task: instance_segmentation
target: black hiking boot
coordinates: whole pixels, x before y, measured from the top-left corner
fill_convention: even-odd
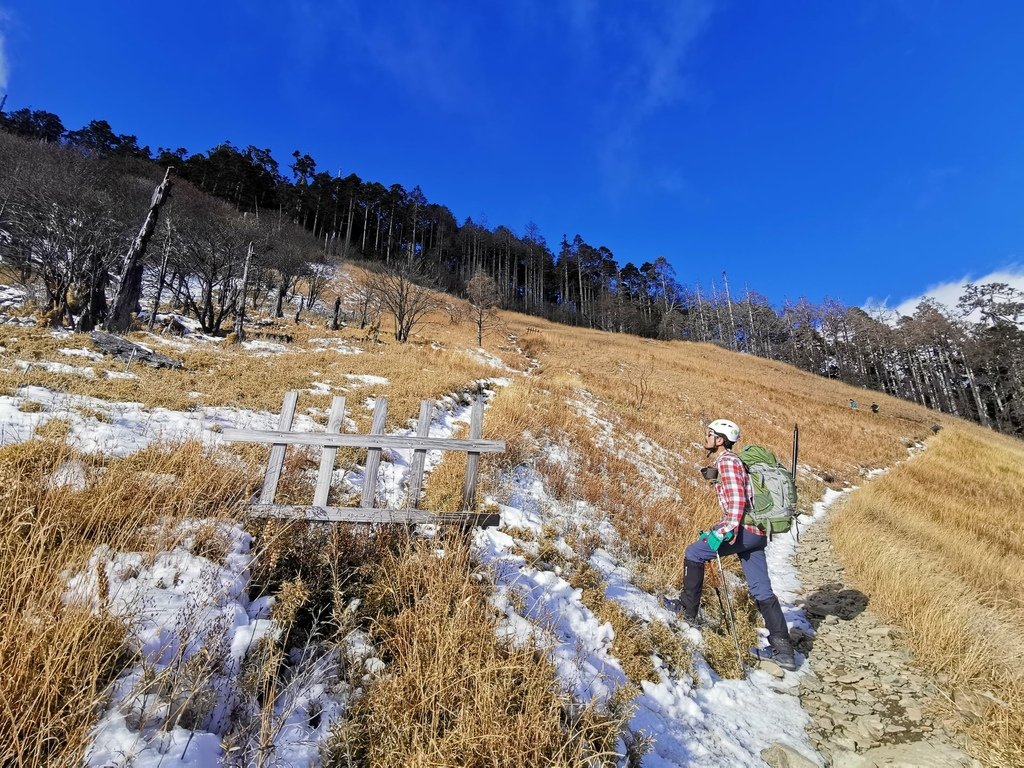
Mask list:
[[[693,626],[698,626],[698,615],[704,579],[704,564],[692,561],[684,560],[684,575],[683,586],[679,600],[682,610],[684,620]]]
[[[669,597],[662,597],[662,604],[666,609],[674,614],[678,615],[683,612],[684,608],[682,600],[680,597],[675,598]]]
[[[664,607],[681,618],[688,624],[693,627],[700,629],[707,627],[708,628],[717,629],[721,624],[720,620],[707,614],[702,608],[698,609],[696,617],[691,619],[685,615],[685,608],[683,598],[670,598],[666,597],[661,599]]]
[[[772,653],[771,658],[779,667],[789,671],[795,671],[799,668],[796,662],[793,647],[790,640],[782,638],[769,636],[769,644]]]
[[[705,628],[717,630],[721,627],[722,623],[721,618],[710,615],[702,609],[699,609],[697,616],[693,621],[687,620],[690,625],[701,630]]]
[[[769,634],[768,640],[771,651],[770,659],[784,669],[794,672],[797,668],[794,652],[787,625],[777,597],[773,595],[770,599],[757,602],[757,606],[763,617]],[[766,649],[759,651],[759,656],[767,657]]]

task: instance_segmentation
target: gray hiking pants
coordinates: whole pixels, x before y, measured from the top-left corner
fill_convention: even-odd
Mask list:
[[[765,553],[768,537],[753,534],[740,527],[734,540],[721,545],[717,554],[724,558],[730,555],[737,555],[741,563],[751,596],[758,602],[772,599],[774,595],[769,575]],[[686,547],[685,560],[696,563],[704,564],[715,559],[716,555],[704,540],[698,540]]]

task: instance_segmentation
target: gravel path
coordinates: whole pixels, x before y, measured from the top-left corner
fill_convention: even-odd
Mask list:
[[[814,637],[793,638],[808,658],[811,672],[802,677],[800,692],[802,705],[812,718],[807,734],[828,765],[838,768],[868,768],[872,766],[928,766],[942,768],[980,765],[963,751],[963,742],[930,714],[938,692],[934,684],[912,665],[912,652],[900,646],[897,629],[881,622],[871,611],[866,596],[844,583],[843,569],[839,564],[827,534],[827,518],[812,526],[802,535],[795,560],[804,589],[804,608],[817,633]]]

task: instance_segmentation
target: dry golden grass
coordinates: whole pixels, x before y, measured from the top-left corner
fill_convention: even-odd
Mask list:
[[[702,637],[704,642],[703,653],[710,666],[723,678],[738,679],[745,675],[744,666],[749,666],[749,659],[737,655],[737,638],[740,654],[744,654],[746,649],[758,646],[757,628],[761,623],[760,614],[745,587],[729,586],[727,603],[719,573],[712,562],[706,569],[705,589],[702,595],[702,609],[709,617],[713,617],[719,622],[717,626],[702,629]],[[725,559],[723,565],[729,564],[731,571],[739,571],[735,560]],[[727,618],[730,607],[736,633],[735,638]]]
[[[574,707],[569,697],[555,687],[552,664],[540,650],[520,647],[498,638],[496,617],[486,602],[492,586],[472,565],[467,545],[453,536],[442,541],[414,541],[405,550],[387,555],[371,566],[374,578],[365,598],[373,637],[388,666],[352,707],[348,721],[340,727],[330,749],[326,765],[411,766],[564,766],[615,764],[613,750],[624,719],[590,706]]]
[[[510,315],[507,323],[528,355],[538,358],[541,366],[531,372],[529,400],[516,408],[517,415],[528,414],[530,437],[572,448],[571,466],[544,458],[533,462],[544,476],[549,490],[557,499],[584,499],[610,514],[641,564],[641,580],[648,589],[668,589],[680,578],[681,547],[719,514],[713,493],[695,471],[708,461],[700,445],[703,423],[724,415],[742,424],[745,442],[767,443],[788,463],[793,423],[802,422],[801,460],[835,486],[858,479],[863,469],[890,465],[906,455],[906,443],[924,439],[933,420],[931,413],[894,399],[880,397],[881,414],[849,410],[849,397],[860,397],[856,389],[814,377],[785,365],[733,353],[708,345],[653,341],[559,326],[533,318]],[[579,415],[567,400],[588,401],[600,417],[615,424],[615,451],[604,444],[600,428]],[[801,479],[801,508],[808,508],[824,488],[809,477]],[[630,436],[645,435],[668,453],[658,456],[646,452]],[[637,409],[637,371],[648,373],[643,408]],[[679,499],[664,498],[664,485],[679,489]],[[654,478],[639,468],[638,457],[655,468]],[[517,422],[509,433],[522,432]]]
[[[94,547],[103,543],[117,550],[157,551],[174,545],[166,538],[173,530],[173,520],[189,517],[222,517],[234,511],[254,479],[244,466],[207,453],[197,444],[146,450],[125,459],[105,460],[75,453],[65,443],[66,424],[55,421],[33,441],[0,448],[0,650],[5,672],[0,677],[0,764],[31,766],[77,764],[107,684],[128,664],[124,649],[125,623],[106,613],[65,605],[66,577],[83,568]],[[62,475],[76,478],[83,487],[53,481]],[[216,543],[209,536],[196,539],[212,553]]]
[[[982,721],[964,718],[963,726],[974,738],[974,750],[990,765],[1024,765],[1024,673],[1019,660],[1024,657],[1024,571],[1020,566],[1024,550],[1024,520],[1019,513],[1024,492],[1024,444],[964,424],[940,432],[926,451],[853,495],[831,524],[832,538],[854,581],[869,594],[871,607],[902,627],[920,665],[947,682],[945,689],[950,696],[979,691],[992,693],[1006,705],[992,704]]]
[[[286,325],[279,329],[293,335],[295,342],[279,355],[259,356],[235,344],[208,342],[180,351],[175,346],[164,346],[159,339],[145,333],[133,334],[130,338],[183,361],[184,370],[155,369],[136,363],[126,367],[125,363],[107,359],[94,362],[68,357],[58,351],[62,347],[93,349],[88,334],[72,334],[69,338],[58,339],[42,329],[0,327],[0,345],[9,351],[0,354],[0,394],[14,395],[17,389],[31,384],[70,394],[93,396],[108,401],[136,401],[145,406],[187,410],[201,406],[226,406],[279,412],[285,391],[290,389],[307,390],[314,381],[332,384],[337,394],[348,394],[348,414],[362,430],[368,429],[372,412],[362,405],[364,399],[387,395],[390,406],[387,420],[389,430],[415,419],[421,399],[433,400],[454,391],[464,390],[473,381],[494,375],[495,370],[469,355],[439,349],[425,343],[367,345],[351,340],[346,331],[330,332],[322,328]],[[12,367],[15,360],[59,362],[95,370],[92,378],[74,373],[55,373],[33,364],[26,372]],[[344,355],[334,351],[317,351],[311,339],[332,338],[367,351],[359,355]],[[350,374],[379,376],[389,380],[389,385],[367,385],[346,378]],[[329,405],[329,397],[304,393],[300,407]],[[124,373],[126,368],[138,378],[108,378],[106,372]],[[180,343],[171,337],[165,341],[169,345]]]

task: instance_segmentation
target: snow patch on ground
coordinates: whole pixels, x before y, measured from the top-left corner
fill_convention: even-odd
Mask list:
[[[0,324],[20,326],[35,326],[38,320],[34,315],[28,316],[16,316],[6,315],[7,311],[20,309],[26,301],[27,295],[23,289],[7,285],[0,285]]]
[[[23,304],[26,295],[24,290],[13,286],[5,285],[0,285],[0,309],[9,309],[19,307]]]
[[[83,357],[95,362],[101,361],[105,358],[103,355],[87,349],[81,348],[61,348],[57,351],[67,356],[76,357]]]
[[[158,336],[148,332],[145,336],[154,342],[165,347],[181,352],[188,351],[195,348],[196,344],[185,341],[180,338],[165,336]]]
[[[63,418],[70,422],[69,445],[86,453],[101,452],[113,456],[124,456],[142,449],[154,442],[177,442],[195,438],[206,444],[221,444],[220,433],[226,428],[274,430],[280,417],[273,413],[225,407],[205,407],[190,411],[179,411],[162,408],[147,409],[138,403],[109,401],[81,395],[71,395],[36,386],[20,387],[14,396],[0,396],[0,446],[28,440],[41,425],[54,418]],[[311,418],[296,414],[294,429],[298,431],[316,431],[321,429]],[[22,412],[19,407],[26,401],[41,403],[43,410],[31,413]]]
[[[351,386],[386,386],[390,384],[390,380],[384,377],[372,375],[346,374],[345,377],[349,381]]]
[[[319,746],[346,705],[349,691],[340,678],[337,653],[308,658],[294,655],[267,718],[261,723],[259,706],[243,684],[245,658],[263,639],[276,639],[280,629],[268,616],[272,599],[248,600],[250,537],[239,526],[220,521],[185,520],[176,533],[181,543],[151,559],[139,552],[116,553],[98,546],[84,571],[69,576],[65,601],[108,611],[129,621],[128,645],[138,660],[112,685],[110,704],[93,731],[93,740],[84,757],[87,766],[153,766],[199,768],[219,764],[225,757],[223,741],[230,740],[242,758],[259,756],[263,765],[313,766],[319,763]],[[196,553],[198,531],[209,528],[227,546],[222,564]],[[195,724],[190,730],[182,722]]]
[[[246,351],[251,352],[256,356],[263,357],[282,354],[288,351],[288,347],[284,344],[274,342],[258,340],[242,342],[242,346]]]
[[[309,340],[309,344],[313,345],[313,350],[318,352],[329,351],[333,351],[343,355],[355,355],[362,354],[364,350],[353,346],[347,345],[343,339],[331,338],[314,338]]]
[[[624,435],[617,427],[617,421],[600,415],[604,405],[587,390],[579,389],[579,399],[570,400],[569,404],[576,410],[577,414],[594,428],[597,442],[606,451],[633,464],[639,474],[648,484],[644,491],[647,498],[679,500],[677,472],[675,468],[689,464],[698,469],[697,465],[680,454],[665,448],[643,433]]]
[[[49,373],[78,376],[85,378],[95,378],[96,374],[92,367],[79,367],[57,362],[43,361],[28,361],[17,359],[14,362],[14,367],[18,370],[25,372],[35,369],[44,371]]]
[[[516,370],[506,365],[501,358],[481,347],[473,349],[468,349],[464,350],[465,354],[477,361],[489,366],[505,371],[513,372]]]

